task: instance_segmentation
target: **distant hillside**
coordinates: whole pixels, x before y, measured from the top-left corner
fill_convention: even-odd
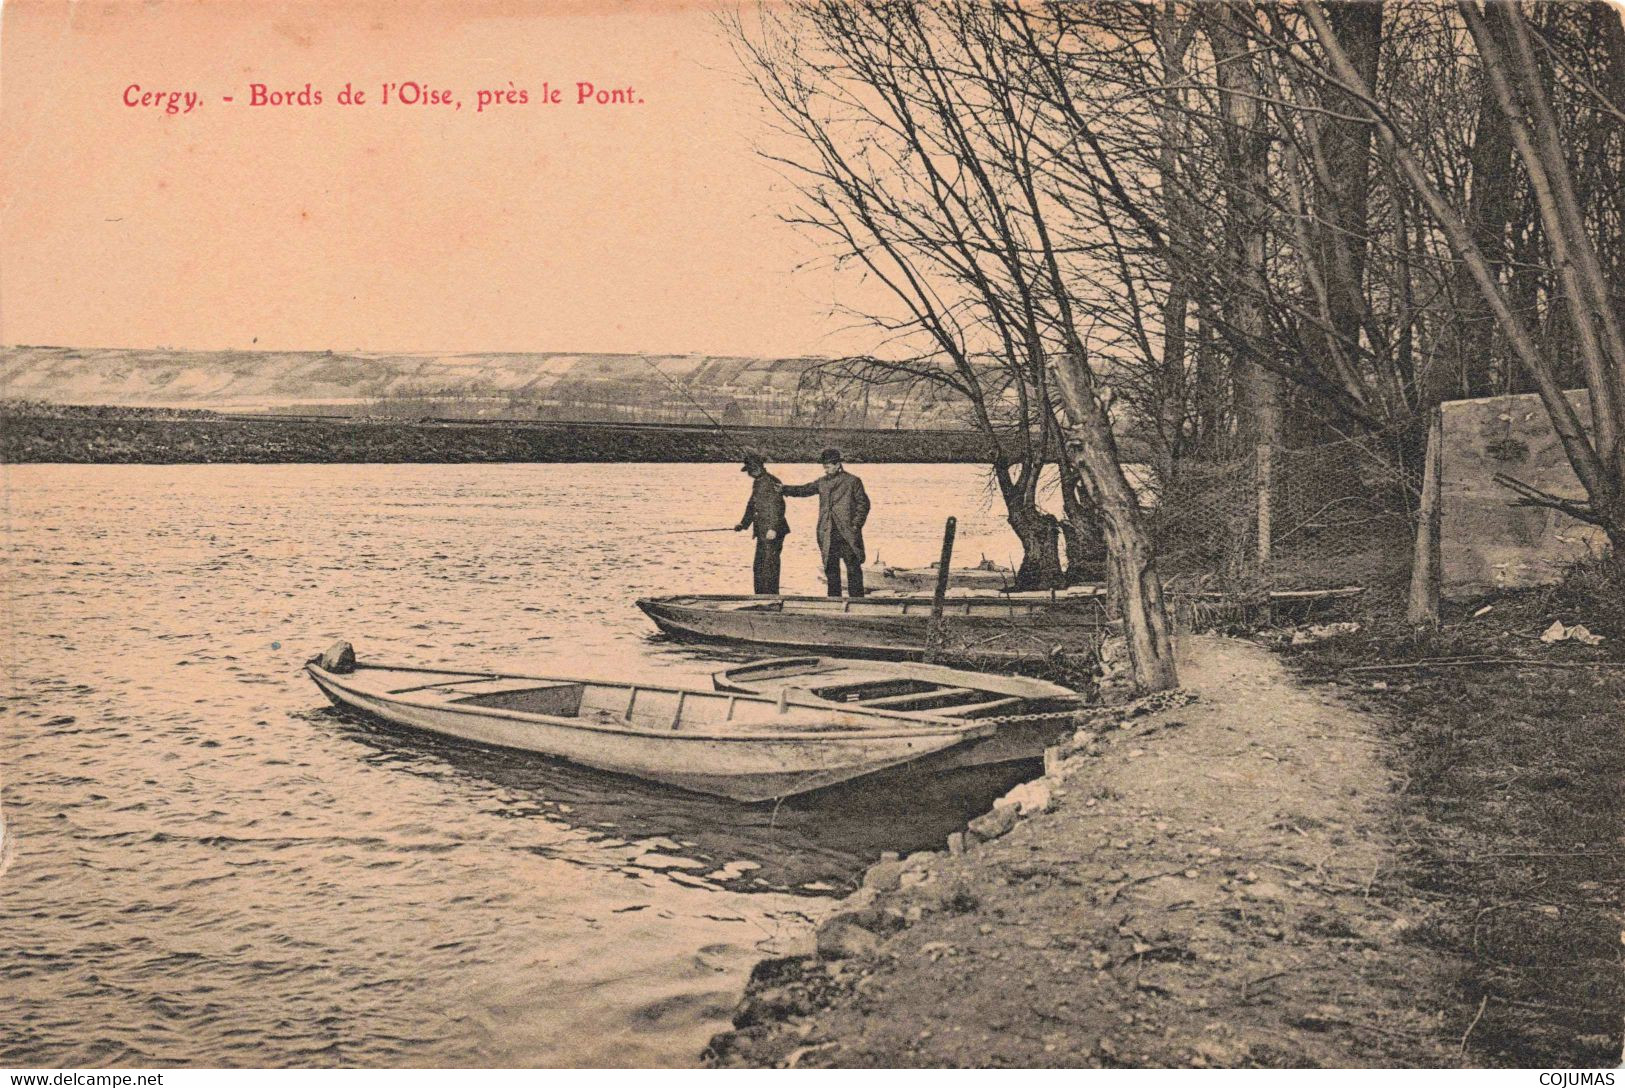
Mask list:
[[[768,359],[745,357],[546,353],[398,354],[335,352],[184,351],[20,346],[0,349],[0,398],[56,403],[212,409],[226,411],[293,411],[340,415],[702,422],[707,412],[731,422],[764,424],[933,427],[954,426],[958,412],[952,403],[923,404],[917,392],[874,390],[866,398],[819,391],[803,377],[821,361],[814,358]]]

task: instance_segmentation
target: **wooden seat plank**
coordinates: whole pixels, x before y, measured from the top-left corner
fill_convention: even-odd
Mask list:
[[[941,700],[976,694],[975,689],[965,688],[935,688],[930,690],[913,692],[897,695],[880,697],[870,700],[864,700],[861,705],[872,708],[893,709],[913,702],[928,701],[936,702]]]

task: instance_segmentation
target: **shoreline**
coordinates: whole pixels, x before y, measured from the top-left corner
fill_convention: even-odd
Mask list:
[[[83,414],[0,413],[0,463],[150,464],[477,463],[684,463],[737,461],[746,442],[772,462],[812,463],[824,446],[838,446],[853,463],[978,463],[986,460],[980,438],[971,432],[840,428],[735,427],[724,433],[710,426],[532,421],[365,419],[231,415],[140,414],[98,415],[86,408]]]
[[[1381,887],[1400,850],[1393,836],[1393,785],[1372,716],[1294,678],[1279,657],[1250,642],[1194,635],[1180,649],[1191,703],[1169,693],[1113,709],[1050,755],[1045,776],[1018,788],[966,829],[963,852],[921,853],[871,866],[856,891],[819,928],[817,954],[759,963],[729,1031],[714,1038],[705,1060],[712,1066],[1453,1066],[1463,1059],[1443,1044],[1439,1011],[1422,1006],[1418,993],[1448,970],[1443,958],[1404,939],[1417,922]]]

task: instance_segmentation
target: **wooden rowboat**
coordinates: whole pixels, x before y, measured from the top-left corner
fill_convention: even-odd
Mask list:
[[[1078,694],[1062,686],[1034,678],[971,671],[914,662],[884,662],[817,656],[766,659],[725,669],[712,674],[716,690],[775,697],[783,690],[798,691],[836,704],[907,713],[923,713],[938,717],[974,718],[1023,713],[1059,702],[1075,706],[1080,701]]]
[[[767,659],[714,672],[712,681],[718,690],[773,696],[786,692],[804,694],[842,705],[933,716],[987,721],[997,726],[997,733],[931,756],[913,769],[934,773],[954,768],[1041,758],[1045,748],[1066,738],[1077,728],[1071,714],[1087,705],[1081,695],[1060,685],[1032,678],[971,671],[913,662],[884,662],[811,656]]]
[[[687,595],[638,599],[637,604],[663,631],[677,638],[894,658],[916,658],[924,655],[933,600],[919,597],[875,597],[851,598],[767,596]],[[944,612],[944,644],[950,655],[1009,659],[1047,656],[1058,651],[1083,656],[1093,656],[1101,637],[1112,628],[1098,599],[1015,599],[1004,597],[963,597],[947,600]]]
[[[764,801],[796,795],[909,762],[994,733],[993,725],[836,705],[808,696],[767,697],[589,680],[339,662],[331,651],[305,665],[308,675],[335,705],[364,713],[391,723],[480,743],[535,752],[582,765],[744,802]]]

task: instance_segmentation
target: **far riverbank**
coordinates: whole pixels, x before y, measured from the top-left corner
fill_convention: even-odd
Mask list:
[[[612,423],[373,419],[185,413],[138,415],[113,409],[65,408],[49,413],[0,413],[0,463],[181,464],[236,463],[679,463],[732,461],[748,445],[772,461],[810,463],[829,445],[856,463],[972,463],[986,459],[978,435],[963,431],[836,428],[732,427],[726,433],[712,426]]]

